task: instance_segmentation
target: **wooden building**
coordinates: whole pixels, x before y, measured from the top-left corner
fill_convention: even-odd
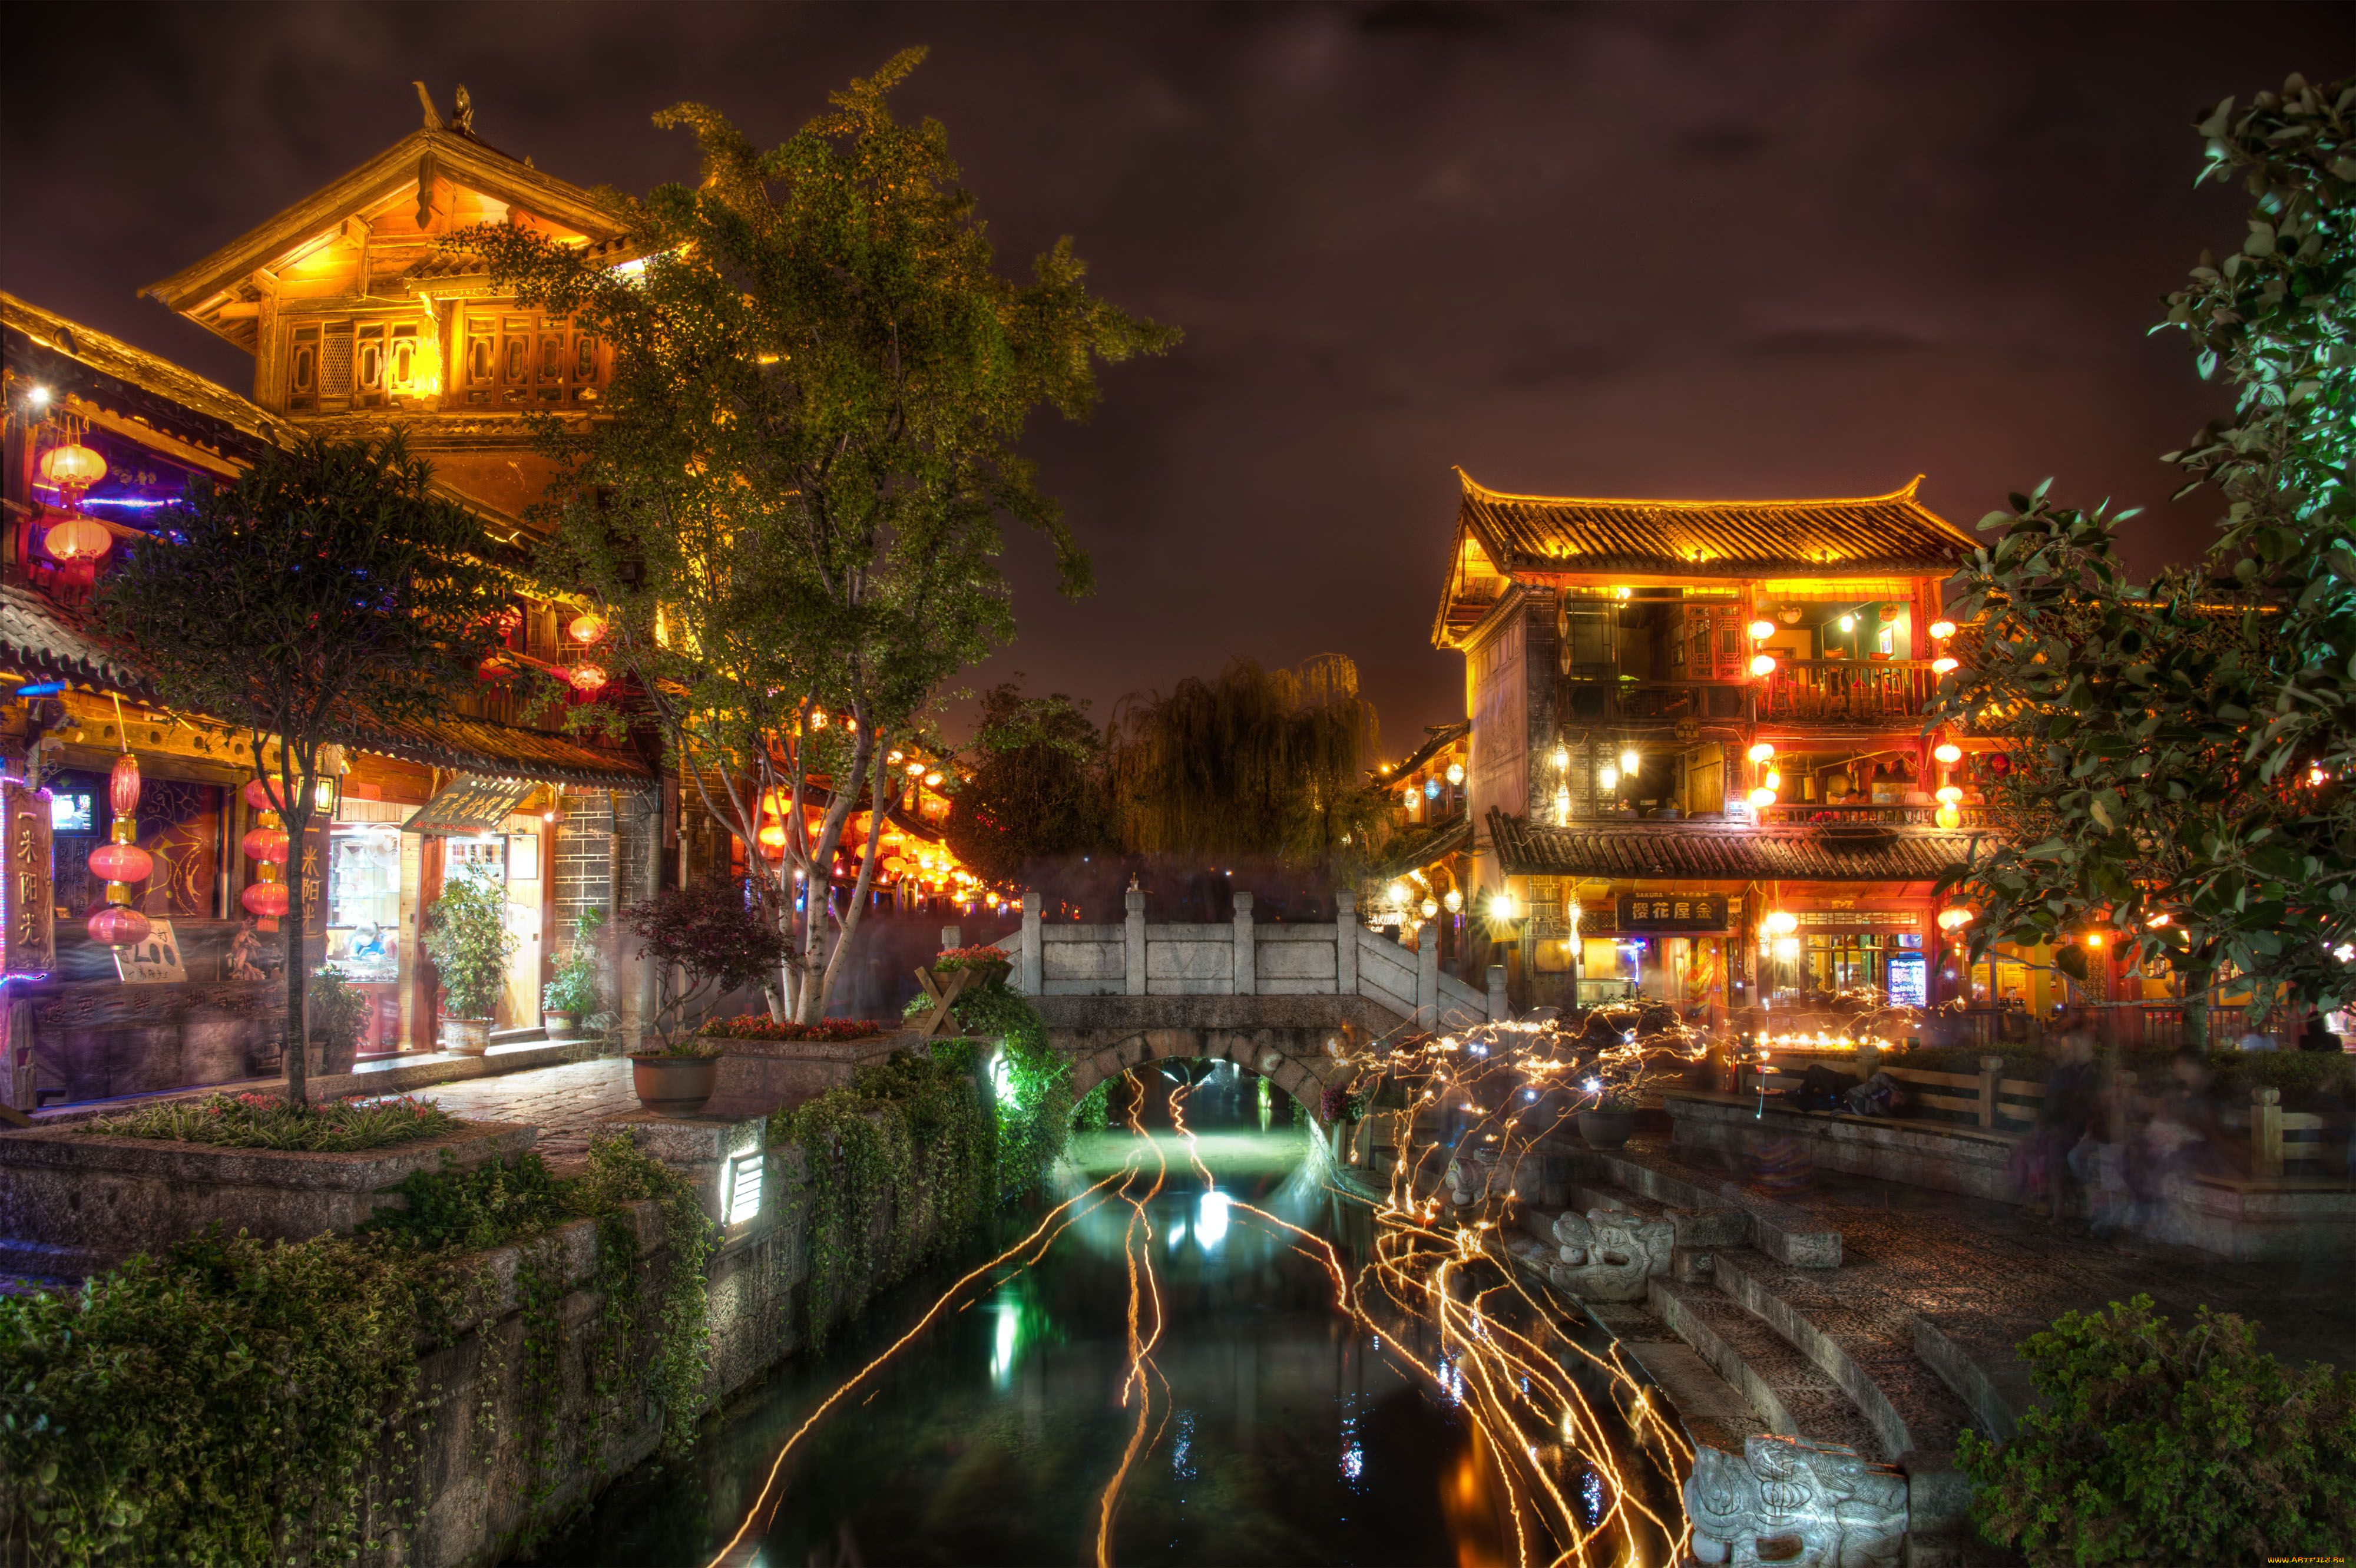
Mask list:
[[[1789,1009],[1844,1000],[1935,1001],[1956,991],[1939,958],[1932,883],[1964,853],[1974,825],[1939,746],[1922,728],[1948,636],[1940,592],[1972,542],[1919,501],[1913,483],[1885,495],[1850,499],[1718,502],[1508,495],[1466,478],[1432,640],[1465,655],[1469,740],[1463,798],[1465,961],[1490,962],[1489,942],[1503,949],[1516,1004],[1579,1004],[1641,995],[1724,1024],[1767,1005]]]

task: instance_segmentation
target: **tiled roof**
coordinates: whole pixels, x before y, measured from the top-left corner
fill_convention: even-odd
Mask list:
[[[1931,881],[1965,857],[1975,835],[1900,827],[1751,827],[1694,822],[1581,823],[1565,828],[1538,826],[1493,809],[1486,822],[1502,866],[1509,874],[1622,878],[1663,877],[1703,880]]]
[[[1462,813],[1428,828],[1423,828],[1395,843],[1382,864],[1368,873],[1372,880],[1384,881],[1427,866],[1466,847],[1472,837],[1470,814]]]
[[[5,358],[10,365],[35,381],[67,380],[93,401],[149,421],[157,428],[245,456],[277,442],[284,427],[277,418],[247,399],[154,354],[0,291],[0,326],[5,326]]]
[[[462,718],[390,725],[355,720],[339,737],[359,749],[429,766],[597,787],[643,789],[652,782],[649,769],[636,757],[594,748],[560,736],[484,720]],[[156,696],[151,676],[91,635],[78,616],[27,587],[0,584],[0,664],[28,674],[49,675],[139,697]]]
[[[1411,754],[1389,770],[1387,777],[1396,779],[1410,774],[1437,754],[1470,733],[1471,724],[1468,720],[1443,725],[1429,726],[1427,739]]]
[[[1458,469],[1464,489],[1459,519],[1499,572],[1509,577],[1614,572],[1690,576],[1811,575],[1825,572],[1945,575],[1976,545],[1972,538],[1924,508],[1914,495],[1919,479],[1889,495],[1851,499],[1727,501],[1589,499],[1517,495],[1489,489]]]

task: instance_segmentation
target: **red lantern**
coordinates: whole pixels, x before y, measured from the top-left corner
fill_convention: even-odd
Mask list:
[[[90,869],[110,883],[128,884],[145,880],[153,872],[153,858],[148,853],[130,843],[110,843],[92,851],[87,859]]]
[[[258,778],[249,781],[243,790],[244,798],[250,808],[257,811],[278,811],[285,809],[284,802],[279,798],[280,789],[277,780]]]
[[[274,882],[256,882],[245,888],[240,901],[248,911],[268,921],[273,921],[286,913],[289,906],[289,894],[285,884]],[[274,930],[274,926],[264,927]]]
[[[600,690],[608,682],[609,676],[601,667],[593,663],[582,663],[573,667],[569,673],[570,682],[577,691],[584,694],[592,694]]]
[[[256,828],[248,832],[242,838],[241,847],[246,858],[272,865],[284,865],[288,858],[290,839],[286,832],[273,828]]]
[[[149,935],[152,928],[146,916],[127,908],[110,904],[102,907],[90,917],[85,929],[92,941],[111,948],[128,947],[143,940]]]
[[[113,814],[118,817],[134,816],[136,812],[141,797],[142,782],[139,767],[134,756],[124,752],[114,764],[110,777],[110,802]]]
[[[50,554],[58,561],[68,564],[102,559],[112,549],[112,534],[104,525],[77,513],[48,529],[43,540]]]

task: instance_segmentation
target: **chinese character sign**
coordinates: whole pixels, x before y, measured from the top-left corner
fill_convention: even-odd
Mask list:
[[[1729,900],[1724,896],[1685,894],[1657,895],[1622,895],[1618,900],[1618,921],[1621,931],[1682,933],[1722,933],[1730,928]]]
[[[5,954],[0,962],[7,973],[46,974],[55,963],[51,806],[46,794],[12,780],[0,787],[0,843],[5,843],[5,888],[0,888],[0,937],[5,937]]]

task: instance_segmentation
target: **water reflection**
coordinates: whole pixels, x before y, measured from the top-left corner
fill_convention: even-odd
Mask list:
[[[1097,1560],[1098,1523],[1108,1514],[1108,1558],[1131,1563],[1486,1563],[1509,1560],[1514,1526],[1474,1431],[1452,1406],[1464,1396],[1460,1369],[1443,1399],[1402,1358],[1430,1364],[1440,1346],[1410,1323],[1395,1352],[1335,1307],[1336,1281],[1321,1251],[1264,1215],[1328,1240],[1353,1274],[1371,1260],[1371,1217],[1327,1190],[1304,1127],[1261,1124],[1255,1079],[1206,1085],[1186,1112],[1207,1184],[1162,1105],[1146,1107],[1147,1133],[1085,1135],[1062,1176],[1066,1197],[1145,1157],[1132,1204],[1104,1189],[1076,1203],[1068,1228],[1036,1264],[983,1283],[830,1411],[787,1457],[775,1495],[730,1561],[784,1568],[819,1564],[1072,1563]],[[866,1340],[781,1370],[734,1406],[689,1460],[626,1477],[541,1558],[565,1563],[705,1563],[738,1530],[784,1441],[841,1382],[908,1327],[958,1272],[946,1271],[878,1305]],[[1141,1246],[1151,1260],[1139,1333],[1159,1332],[1149,1361],[1139,1361],[1131,1336],[1131,1269]],[[1143,1200],[1159,1161],[1168,1165],[1159,1193]]]

